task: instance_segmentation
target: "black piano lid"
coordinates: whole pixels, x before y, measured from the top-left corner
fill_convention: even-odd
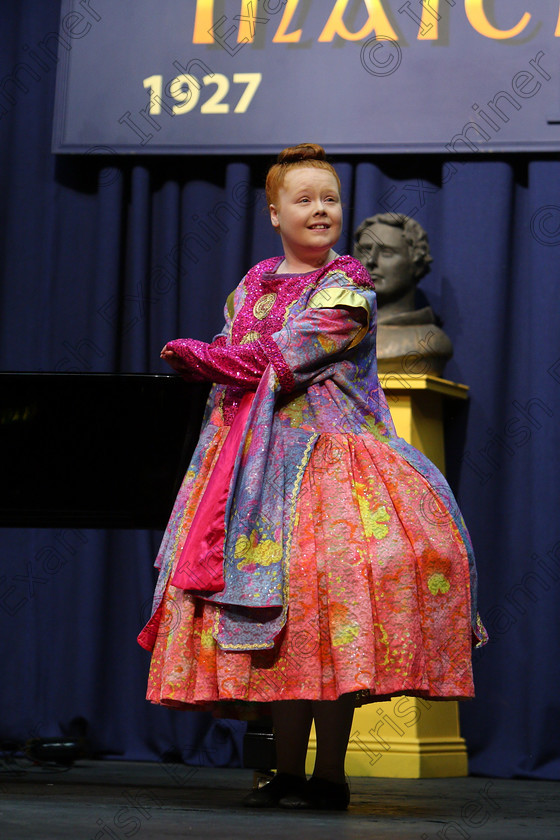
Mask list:
[[[205,384],[187,384],[177,375],[78,373],[0,373],[0,525],[9,527],[164,528],[197,440],[209,386]]]

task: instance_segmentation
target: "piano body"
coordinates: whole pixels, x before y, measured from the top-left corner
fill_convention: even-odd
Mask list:
[[[177,375],[78,373],[0,373],[0,527],[49,528],[164,529],[197,441],[209,388],[207,384],[187,384]],[[249,723],[244,742],[244,762],[246,767],[266,771],[275,765],[274,746],[270,721],[263,719]]]
[[[197,441],[208,390],[208,385],[187,384],[177,375],[78,373],[0,373],[0,460],[3,480],[0,484],[0,525],[14,527],[135,528],[163,529]]]

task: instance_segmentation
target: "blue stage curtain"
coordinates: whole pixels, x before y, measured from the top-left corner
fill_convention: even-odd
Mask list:
[[[473,538],[480,574],[480,609],[491,636],[490,645],[475,654],[476,700],[462,705],[462,725],[474,774],[560,779],[559,696],[560,626],[557,619],[560,572],[559,484],[560,302],[560,162],[551,156],[495,155],[464,158],[436,156],[350,156],[338,161],[345,205],[345,226],[338,251],[352,250],[352,230],[368,215],[391,208],[415,216],[429,232],[434,264],[419,288],[419,300],[431,303],[456,349],[444,376],[471,386],[470,402],[449,408],[447,427],[447,470]],[[4,9],[0,36],[0,204],[2,215],[0,238],[0,369],[19,371],[167,372],[158,352],[167,339],[187,335],[207,340],[221,328],[223,302],[249,266],[281,249],[268,220],[262,186],[269,161],[258,157],[54,156],[50,153],[55,63],[36,78],[20,74],[24,88],[1,84],[25,60],[26,50],[58,27],[58,0],[21,0]],[[144,699],[148,657],[134,642],[147,612],[154,581],[153,564],[160,533],[4,529],[1,533],[0,630],[4,645],[0,738],[16,740],[58,734],[75,718],[85,718],[94,753],[133,759],[178,758],[193,764],[239,764],[243,724],[214,720],[209,714],[176,712],[150,706]]]

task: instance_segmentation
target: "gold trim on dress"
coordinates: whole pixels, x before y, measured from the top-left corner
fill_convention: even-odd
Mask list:
[[[242,345],[256,341],[260,338],[260,333],[254,330],[251,330],[238,342]]]
[[[253,309],[253,314],[258,320],[262,320],[267,317],[273,307],[277,297],[277,294],[272,292],[263,295],[255,302]]]
[[[230,318],[233,318],[234,314],[234,300],[235,290],[233,290],[228,296],[226,301],[226,305],[228,313]]]
[[[366,298],[361,294],[350,289],[334,288],[332,287],[321,290],[312,296],[308,303],[308,308],[312,309],[341,307],[348,308],[355,308],[364,310],[367,318],[366,322],[358,332],[349,346],[348,349],[355,347],[361,341],[368,331],[371,312],[369,304]]]
[[[368,317],[368,324],[371,314],[370,307],[366,298],[362,295],[350,289],[334,288],[330,287],[319,291],[312,296],[308,303],[308,308],[333,308],[338,306],[364,309]]]

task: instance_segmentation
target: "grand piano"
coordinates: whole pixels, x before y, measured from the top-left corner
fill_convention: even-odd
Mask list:
[[[177,493],[197,441],[209,388],[207,384],[186,383],[177,375],[78,373],[0,373],[0,527],[164,529]],[[246,767],[265,771],[275,765],[273,736],[269,719],[250,722],[244,742],[244,762]]]
[[[208,390],[208,385],[187,384],[177,375],[78,373],[0,373],[0,461],[3,479],[0,483],[0,525],[15,527],[136,528],[163,529],[197,440]]]

